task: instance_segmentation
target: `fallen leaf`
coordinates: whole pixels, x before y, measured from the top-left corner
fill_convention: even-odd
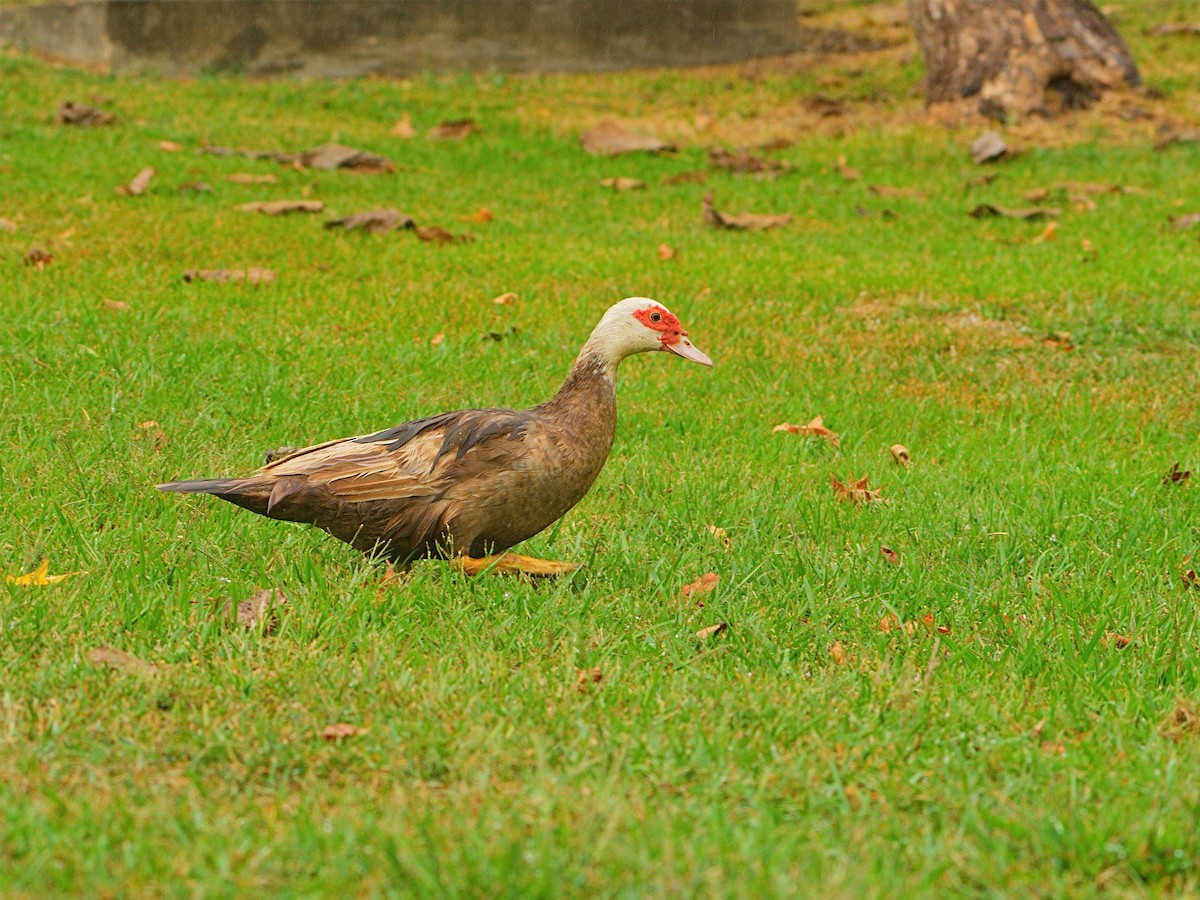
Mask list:
[[[708,152],[710,167],[721,170],[737,173],[752,173],[762,176],[773,177],[791,170],[795,167],[787,162],[760,157],[743,150],[729,150],[722,148],[711,148]]]
[[[448,139],[459,140],[465,138],[478,130],[473,119],[466,118],[455,120],[450,120],[442,122],[430,130],[429,137],[436,140],[444,140]]]
[[[1200,212],[1176,216],[1170,216],[1169,220],[1173,228],[1177,230],[1189,230],[1200,224]]]
[[[145,677],[153,677],[159,673],[158,667],[154,664],[141,659],[136,656],[107,645],[102,645],[87,651],[86,660],[93,665],[108,668],[121,673]]]
[[[53,261],[53,256],[49,251],[44,248],[35,246],[30,248],[26,253],[24,257],[24,261],[25,265],[34,267],[40,271],[46,268]]]
[[[474,241],[475,237],[471,235],[464,235],[454,234],[439,226],[418,226],[413,230],[420,241],[440,244],[455,243],[465,243]]]
[[[944,625],[935,625],[935,620],[932,614],[925,614],[920,620],[927,630],[931,632],[935,631],[941,634],[949,634],[952,627]]]
[[[609,120],[605,120],[580,135],[580,143],[584,150],[592,155],[613,156],[633,152],[645,152],[656,153],[674,149],[671,145],[653,136],[633,132]]]
[[[278,182],[277,176],[270,173],[232,173],[225,176],[225,180],[232,183],[253,185],[264,184],[274,184]]]
[[[1041,745],[1041,750],[1046,753],[1065,757],[1068,754],[1064,743],[1060,741],[1044,741]]]
[[[702,199],[702,221],[714,227],[730,230],[765,230],[786,225],[792,221],[791,214],[761,214],[743,213],[736,215],[722,213],[713,208],[713,195],[710,191]]]
[[[49,559],[44,559],[37,568],[23,575],[18,576],[6,575],[5,579],[6,583],[21,586],[45,586],[59,582],[79,574],[79,571],[52,575],[48,573],[49,567]]]
[[[1162,479],[1163,485],[1175,484],[1179,484],[1187,480],[1191,475],[1190,470],[1181,470],[1180,462],[1175,462],[1172,467]]]
[[[89,127],[107,125],[114,122],[115,118],[112,114],[94,107],[81,104],[77,104],[72,101],[66,101],[59,108],[56,115],[56,122],[61,125],[71,125]]]
[[[430,345],[434,347],[441,345],[445,339],[445,332],[439,332],[430,339]]]
[[[889,447],[889,452],[893,457],[896,463],[901,466],[907,466],[911,459],[909,450],[904,445],[898,444],[894,444]]]
[[[868,503],[882,500],[881,495],[881,489],[870,490],[867,486],[869,476],[865,475],[856,481],[852,481],[848,484],[844,484],[835,477],[831,475],[831,485],[839,501],[857,504]]]
[[[172,153],[180,152],[183,148],[183,144],[173,141],[163,140],[158,142],[159,149],[165,152]]]
[[[349,738],[363,735],[367,733],[369,729],[346,723],[335,723],[326,726],[322,731],[320,736],[325,740],[331,742],[338,742]]]
[[[698,131],[706,131],[712,127],[716,120],[714,115],[709,110],[700,110],[693,116],[693,127]]]
[[[630,177],[620,176],[602,179],[600,183],[604,187],[619,192],[638,190],[643,190],[647,187],[644,181]]]
[[[1144,31],[1147,36],[1169,36],[1185,34],[1196,35],[1200,35],[1200,23],[1160,23],[1155,25],[1147,27]]]
[[[1033,203],[1039,203],[1047,199],[1050,194],[1050,189],[1043,186],[1024,192],[1023,197],[1026,200]]]
[[[486,207],[482,207],[474,213],[468,215],[460,216],[459,219],[464,222],[487,223],[493,221],[494,215],[490,209]]]
[[[1064,332],[1058,332],[1044,338],[1042,342],[1044,346],[1069,352],[1074,350],[1074,346],[1071,340],[1071,334]]]
[[[720,622],[718,623],[701,629],[696,632],[697,639],[702,640],[718,635],[728,630],[729,626],[727,622]]]
[[[1200,130],[1193,128],[1176,126],[1165,122],[1158,130],[1158,139],[1154,145],[1156,150],[1163,150],[1175,144],[1194,144],[1200,142]]]
[[[837,162],[836,170],[841,177],[847,181],[853,181],[860,180],[862,176],[861,172],[857,169],[848,165],[847,160],[845,156],[839,156]]]
[[[1200,713],[1195,706],[1182,700],[1177,700],[1175,707],[1161,725],[1159,731],[1163,736],[1173,740],[1179,740],[1187,736],[1194,736],[1200,733]]]
[[[1046,218],[1055,218],[1060,215],[1061,209],[1050,207],[1014,208],[1001,207],[991,204],[981,204],[970,210],[969,215],[975,218],[996,217],[1016,218],[1026,220],[1036,220]]]
[[[128,184],[117,188],[117,192],[126,195],[139,196],[143,194],[156,173],[155,169],[151,167],[146,167],[139,171]]]
[[[1008,148],[1002,137],[996,131],[987,131],[971,143],[970,149],[974,163],[979,164],[1000,159],[1007,153]]]
[[[1114,632],[1106,632],[1106,641],[1110,642],[1118,649],[1123,649],[1129,646],[1132,642],[1132,637]]]
[[[731,541],[725,529],[711,524],[705,527],[722,546],[726,550],[730,549],[731,545]]]
[[[137,432],[135,433],[134,438],[140,440],[146,438],[150,438],[157,450],[167,443],[167,436],[157,421],[153,420],[149,420],[136,423]]]
[[[656,253],[659,260],[664,261],[672,259],[678,255],[678,251],[673,247],[667,243],[663,243],[658,246]]]
[[[585,694],[593,685],[600,684],[603,678],[603,670],[599,667],[592,667],[588,668],[576,668],[575,690]]]
[[[274,282],[277,276],[274,270],[262,268],[252,267],[247,269],[225,270],[187,270],[182,275],[184,282],[202,281],[222,283],[246,281],[247,283],[254,284]]]
[[[179,191],[188,191],[196,193],[212,193],[214,189],[208,182],[193,181],[179,184]]]
[[[785,422],[774,426],[772,432],[784,432],[801,435],[823,437],[831,446],[840,446],[840,435],[827,428],[824,424],[822,416],[817,416],[805,425],[797,425]]]
[[[324,203],[320,201],[306,200],[277,200],[275,201],[257,201],[238,205],[237,210],[245,212],[255,212],[273,216],[277,216],[300,212],[305,213],[318,213],[324,210]]]
[[[1092,242],[1086,238],[1082,238],[1080,246],[1084,253],[1085,257],[1090,260],[1094,260],[1098,258],[1098,253]]]
[[[903,198],[921,201],[927,200],[924,192],[914,188],[898,187],[880,184],[868,184],[868,190],[877,196],[886,197]]]
[[[197,153],[224,157],[237,156],[255,160],[271,160],[286,165],[296,164],[300,159],[297,155],[276,150],[270,151],[256,151],[243,148],[231,148],[215,146],[203,146],[197,149]]]
[[[1194,569],[1187,569],[1182,572],[1181,580],[1184,588],[1195,589],[1200,587],[1200,577]]]
[[[806,109],[823,117],[830,117],[841,116],[844,112],[844,102],[825,93],[815,93],[804,98],[803,102]]]
[[[836,641],[829,647],[829,653],[830,657],[835,664],[839,666],[844,666],[847,662],[847,658],[841,641]]]
[[[892,549],[885,546],[881,546],[880,551],[882,556],[887,562],[897,566],[901,565],[902,561],[901,555]]]
[[[663,185],[675,185],[693,183],[706,183],[708,179],[708,173],[700,170],[679,173],[664,177],[662,181]]]
[[[966,186],[971,187],[984,187],[989,185],[998,178],[998,173],[994,172],[990,172],[971,177],[966,177]]]
[[[680,591],[680,596],[685,599],[692,596],[711,592],[715,590],[719,582],[719,575],[712,572],[707,572],[695,581],[682,587]]]
[[[902,623],[895,614],[887,613],[879,621],[877,628],[880,632],[887,633],[894,631],[902,631],[909,635],[915,634],[918,628],[915,622],[910,621]]]
[[[235,621],[241,628],[258,630],[265,634],[271,634],[278,626],[278,610],[290,603],[283,589],[277,587],[270,589],[258,589],[247,600],[238,602],[235,609],[232,599],[226,599],[220,602],[216,611],[217,616]]]
[[[506,292],[492,299],[492,304],[500,306],[506,306],[513,305],[520,297],[514,292]]]
[[[395,137],[402,139],[410,139],[414,137],[416,133],[411,123],[411,115],[406,112],[401,117],[390,129],[390,134]]]
[[[1058,227],[1058,223],[1052,220],[1044,227],[1043,231],[1031,239],[1030,243],[1034,245],[1049,241],[1054,239]]]
[[[15,223],[8,219],[0,218],[0,231],[12,233],[16,231],[18,226]]]
[[[295,160],[303,167],[321,170],[348,169],[361,173],[395,172],[396,168],[395,163],[385,157],[363,150],[334,143],[319,146],[300,154]]]
[[[369,233],[384,233],[399,229],[415,229],[415,222],[411,216],[395,208],[382,208],[356,213],[324,222],[325,229],[343,228],[346,232],[361,229]]]
[[[102,304],[105,308],[116,311],[126,311],[130,309],[129,303],[122,301],[105,298],[102,302]]]

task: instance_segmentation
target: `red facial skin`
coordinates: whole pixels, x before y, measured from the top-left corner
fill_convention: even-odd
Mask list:
[[[683,330],[677,317],[673,314],[660,307],[655,306],[637,310],[633,315],[648,328],[661,332],[660,342],[666,347],[680,342],[687,332]],[[660,321],[654,321],[651,316],[657,314]]]

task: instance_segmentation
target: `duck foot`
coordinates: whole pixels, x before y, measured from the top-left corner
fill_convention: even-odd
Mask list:
[[[453,566],[466,575],[473,576],[488,572],[507,575],[523,575],[536,578],[551,578],[564,576],[574,572],[580,568],[581,564],[546,560],[510,553],[505,553],[498,556],[489,556],[478,558],[463,556],[456,557],[452,562]]]

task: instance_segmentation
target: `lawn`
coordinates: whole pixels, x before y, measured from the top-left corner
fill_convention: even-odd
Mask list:
[[[0,54],[0,213],[16,230],[0,232],[0,573],[80,573],[48,585],[0,584],[0,892],[6,896],[135,895],[842,896],[974,893],[1159,895],[1200,890],[1200,590],[1185,574],[1200,561],[1199,477],[1163,484],[1170,468],[1200,469],[1198,241],[1167,219],[1200,210],[1200,144],[1155,145],[1166,127],[1194,127],[1200,110],[1196,37],[1145,38],[1143,25],[1195,7],[1127,2],[1115,11],[1153,92],[1118,96],[1069,118],[1001,127],[1016,156],[977,167],[966,149],[985,124],[936,121],[922,109],[914,47],[695,71],[576,76],[470,76],[320,83],[114,78]],[[653,353],[622,367],[617,442],[594,490],[555,527],[517,549],[587,564],[575,579],[550,583],[463,576],[434,561],[381,588],[381,569],[319,531],[265,520],[212,499],[158,494],[161,480],[249,472],[267,449],[376,430],[421,415],[473,405],[526,406],[551,395],[603,309],[628,294],[655,297],[678,314],[714,370]],[[392,175],[313,170],[196,151],[206,145],[299,151],[334,140],[394,159]],[[385,205],[476,240],[451,244],[323,229],[323,219]],[[793,143],[764,155],[795,167],[776,179],[713,171],[704,184],[666,179],[708,167],[706,146],[750,146],[777,137]],[[598,158],[581,150],[577,134],[606,116],[678,143],[677,153]],[[290,598],[271,629],[238,627],[213,608],[277,585]],[[716,230],[700,220],[707,190],[721,210],[792,213],[791,225],[762,233]],[[1058,223],[967,216],[981,202],[1021,208],[1043,186]],[[53,113],[65,99],[102,105],[118,117],[106,128],[59,127]],[[249,200],[321,199],[328,214],[274,218],[236,210]],[[277,271],[271,284],[184,282],[184,270],[254,267]],[[880,502],[841,503],[830,484],[866,475]],[[472,117],[479,130],[460,141],[428,138],[439,121]],[[154,666],[111,668],[92,661],[97,647],[114,647]],[[772,429],[820,416],[841,442]],[[141,197],[115,192],[146,165],[157,173]],[[598,182],[614,175],[642,179],[646,190],[615,193]],[[709,571],[720,577],[711,593],[681,592]],[[231,183],[233,173],[275,175],[276,184]],[[42,268],[24,261],[35,245],[53,255]],[[1093,193],[1066,180],[1135,189]],[[354,726],[341,741],[322,736],[332,724]],[[391,132],[407,113],[416,137]]]

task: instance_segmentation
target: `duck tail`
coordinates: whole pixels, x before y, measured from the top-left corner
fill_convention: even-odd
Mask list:
[[[268,515],[270,487],[264,485],[259,479],[233,478],[216,478],[177,481],[155,485],[159,491],[189,494],[207,494],[219,497],[238,506],[262,515]]]

